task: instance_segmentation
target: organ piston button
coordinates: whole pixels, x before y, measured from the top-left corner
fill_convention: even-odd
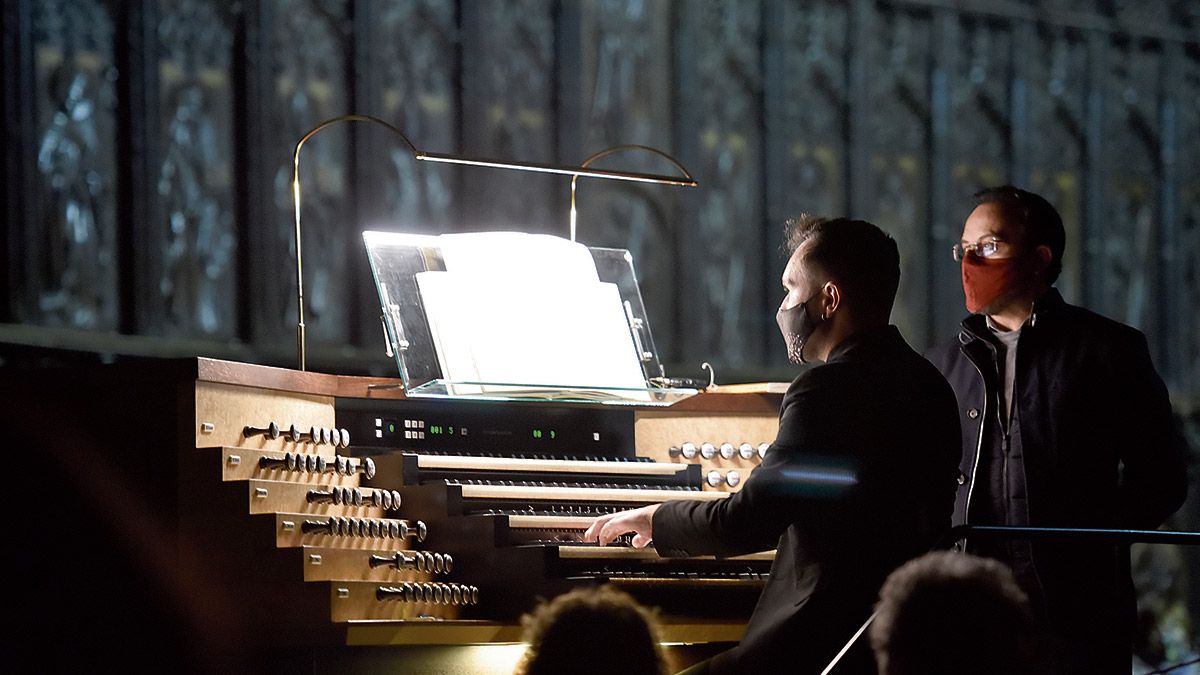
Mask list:
[[[740,482],[740,476],[739,472],[735,471],[729,471],[726,475],[725,479],[726,483],[729,487],[733,487],[737,486]]]
[[[736,450],[732,443],[725,442],[721,445],[719,450],[720,454],[723,459],[731,459],[735,454]]]
[[[763,442],[759,444],[757,448],[757,452],[760,459],[764,459],[771,444]]]
[[[717,451],[715,446],[709,442],[704,442],[700,448],[700,454],[703,459],[711,459],[715,456]]]
[[[709,471],[706,476],[706,482],[713,487],[717,487],[723,483],[724,479],[722,475],[719,471],[714,469]]]
[[[747,442],[748,443],[741,443],[738,447],[738,453],[741,458],[749,460],[755,456],[756,451],[753,445]]]
[[[691,459],[695,458],[697,451],[695,444],[690,442],[684,442],[680,448],[680,452],[681,456],[687,459]]]

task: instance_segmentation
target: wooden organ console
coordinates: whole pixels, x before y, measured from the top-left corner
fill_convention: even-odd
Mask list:
[[[139,602],[131,599],[118,618],[97,607],[98,616],[158,640],[161,651],[203,670],[334,670],[358,663],[387,661],[404,672],[504,672],[519,652],[520,616],[537,602],[579,585],[613,583],[661,613],[665,640],[681,666],[729,646],[739,638],[771,564],[771,551],[732,559],[662,559],[650,549],[584,544],[579,537],[596,514],[672,499],[720,499],[741,487],[776,433],[779,393],[702,393],[665,408],[554,403],[407,399],[394,379],[328,375],[198,358],[113,365],[29,379],[4,377],[7,412],[19,416],[32,432],[23,442],[48,454],[43,464],[69,466],[63,489],[80,492],[78,511],[112,523],[109,562],[126,556],[137,569],[134,585],[154,577],[156,603],[169,607],[170,620],[139,620]],[[87,569],[61,567],[81,593],[110,584],[85,549],[76,560]],[[509,645],[508,660],[462,656],[489,645]],[[65,419],[74,420],[43,437],[36,430]],[[120,434],[94,433],[102,426]]]

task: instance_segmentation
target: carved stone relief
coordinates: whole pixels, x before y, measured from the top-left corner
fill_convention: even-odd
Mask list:
[[[103,2],[61,0],[33,3],[31,25],[34,54],[35,91],[36,103],[35,195],[31,195],[32,231],[27,235],[23,252],[25,296],[19,311],[20,320],[43,325],[98,330],[116,330],[118,318],[116,238],[116,71],[112,44],[113,24]]]
[[[928,142],[930,86],[929,77],[931,25],[929,15],[891,7],[881,7],[874,19],[877,33],[867,48],[871,50],[869,87],[872,109],[866,112],[870,147],[869,170],[872,189],[867,218],[893,236],[899,248],[902,275],[891,320],[905,336],[919,344],[924,340],[929,305],[926,238],[928,229],[929,151]]]
[[[463,3],[464,29],[463,153],[469,156],[536,162],[555,162],[553,17],[549,0],[517,0],[506,2],[468,0]],[[561,176],[467,167],[462,172],[465,195],[464,220],[457,225],[462,229],[521,229],[546,232],[562,232],[567,216],[564,184]]]
[[[682,4],[681,39],[686,46],[680,53],[694,85],[680,92],[686,112],[681,117],[690,168],[704,187],[696,196],[689,195],[680,236],[687,239],[680,263],[690,268],[682,277],[681,326],[688,327],[682,338],[685,363],[721,357],[721,366],[743,367],[762,362],[765,344],[761,341],[768,318],[760,280],[765,273],[762,232],[762,183],[760,137],[760,95],[762,84],[758,50],[762,28],[759,6],[706,1]]]
[[[1098,304],[1094,309],[1120,321],[1147,331],[1153,344],[1156,312],[1153,300],[1159,263],[1157,234],[1158,192],[1157,150],[1160,137],[1157,115],[1159,60],[1157,51],[1148,51],[1130,43],[1112,45],[1111,68],[1106,87],[1105,157],[1101,161],[1106,207],[1103,228],[1090,232],[1089,252],[1098,258],[1099,274],[1092,282]]]
[[[163,329],[167,334],[232,336],[235,329],[234,265],[236,242],[233,209],[234,188],[231,66],[232,32],[217,3],[200,0],[170,0],[159,4],[160,20],[157,26],[157,74],[160,115],[157,126],[160,158],[154,186],[157,200],[153,226],[159,231],[161,273],[155,286],[163,308]]]
[[[380,87],[378,103],[382,118],[399,127],[421,149],[434,152],[454,152],[459,114],[455,107],[455,46],[458,39],[453,4],[439,0],[377,3],[376,33],[372,38],[373,49],[370,55],[371,74]],[[387,136],[379,129],[360,127],[358,137],[367,140],[359,152],[376,154],[388,172],[389,180],[382,186],[383,214],[387,225],[409,231],[441,232],[447,228],[454,214],[454,174],[450,167],[416,161],[400,140]]]
[[[347,112],[350,105],[345,82],[348,30],[344,3],[337,0],[272,1],[270,31],[267,39],[269,66],[266,149],[273,161],[273,217],[270,223],[253,223],[249,226],[268,228],[272,235],[270,249],[259,252],[257,274],[269,275],[268,296],[256,299],[261,305],[259,332],[280,342],[290,334],[296,315],[295,242],[292,200],[293,148],[302,135],[319,122]],[[347,333],[346,244],[352,228],[348,226],[347,179],[350,168],[346,124],[327,129],[304,145],[301,157],[303,251],[305,262],[305,316],[309,341],[344,345]]]
[[[1081,35],[1059,28],[1039,30],[1037,46],[1038,57],[1031,60],[1029,114],[1030,190],[1045,197],[1060,213],[1067,234],[1062,273],[1055,284],[1068,302],[1082,302],[1082,262],[1086,259],[1083,242],[1083,210],[1082,205],[1084,178],[1083,158],[1087,120],[1084,94],[1076,84],[1087,80],[1087,46]]]
[[[591,0],[581,4],[579,69],[580,79],[579,119],[581,144],[577,156],[566,154],[562,160],[576,165],[590,155],[618,145],[641,144],[673,155],[670,93],[671,55],[664,47],[669,43],[669,6],[665,3],[648,3],[637,0]],[[674,205],[685,188],[625,183],[584,178],[577,182],[578,240],[589,245],[630,249],[657,348],[667,360],[676,352],[674,283],[677,259]],[[597,160],[592,166],[670,175],[677,172],[667,160],[645,151],[629,149]],[[556,232],[566,237],[566,226]]]

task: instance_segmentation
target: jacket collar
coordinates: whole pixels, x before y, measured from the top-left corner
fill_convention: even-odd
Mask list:
[[[827,363],[856,360],[887,351],[905,343],[897,327],[893,325],[886,325],[862,330],[847,337],[831,351]]]
[[[1035,328],[1039,322],[1045,321],[1047,316],[1053,316],[1066,304],[1061,295],[1055,288],[1051,287],[1046,291],[1035,301],[1028,325]],[[971,314],[962,321],[959,336],[960,343],[965,344],[974,340],[991,341],[991,334],[986,325],[986,317],[981,314]]]

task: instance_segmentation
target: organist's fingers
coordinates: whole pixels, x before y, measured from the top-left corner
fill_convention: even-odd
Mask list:
[[[608,544],[623,534],[632,532],[635,536],[634,546],[645,547],[652,539],[652,520],[654,512],[658,509],[658,503],[637,509],[614,514],[605,522],[601,523],[597,535],[598,543],[603,546]],[[594,528],[598,523],[593,523]]]
[[[618,514],[605,514],[595,518],[583,535],[583,541],[588,542],[597,540],[600,531],[604,525]]]

